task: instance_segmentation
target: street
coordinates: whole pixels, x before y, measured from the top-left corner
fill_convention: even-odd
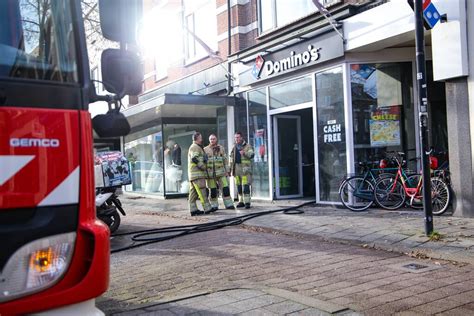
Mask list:
[[[438,260],[416,259],[400,253],[372,249],[330,241],[306,234],[289,234],[262,228],[238,226],[185,236],[117,253],[111,254],[111,280],[109,290],[97,300],[98,307],[109,315],[148,315],[221,314],[271,315],[293,314],[298,315],[345,314],[385,315],[405,312],[411,315],[440,313],[454,315],[474,314],[474,274],[469,264]],[[128,208],[118,233],[168,226],[196,224],[196,219],[180,218],[165,212],[154,212]],[[113,237],[111,247],[117,249],[129,243],[129,237]],[[211,216],[197,218],[198,221],[214,220]]]

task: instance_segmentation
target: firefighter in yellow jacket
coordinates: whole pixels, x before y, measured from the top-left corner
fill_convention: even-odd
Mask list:
[[[208,178],[207,171],[207,158],[202,145],[202,136],[199,132],[195,132],[192,137],[193,143],[190,147],[188,153],[188,178],[190,183],[188,203],[189,201],[189,208],[191,216],[202,215],[212,212],[212,209],[207,197],[206,190],[206,179]],[[197,206],[196,202],[198,199],[201,201],[204,211],[200,211]]]
[[[254,156],[254,151],[251,145],[247,144],[243,138],[241,131],[234,134],[235,144],[230,154],[230,167],[236,183],[239,197],[239,202],[236,207],[241,207],[250,208],[251,196],[250,186],[252,179],[252,160]]]
[[[218,201],[219,189],[221,192],[224,203],[225,209],[235,209],[230,195],[229,182],[228,178],[229,174],[228,168],[228,161],[224,147],[218,144],[217,136],[214,134],[209,135],[209,145],[204,148],[204,150],[208,158],[207,166],[208,174],[207,186],[210,191],[210,203],[213,211],[218,210]]]

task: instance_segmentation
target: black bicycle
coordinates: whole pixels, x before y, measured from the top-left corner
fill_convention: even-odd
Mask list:
[[[358,165],[363,171],[362,175],[358,175],[347,178],[342,182],[339,188],[339,194],[342,204],[349,209],[356,212],[364,211],[373,205],[375,201],[374,190],[374,185],[379,178],[383,177],[390,176],[392,172],[396,172],[398,168],[387,167],[387,160],[384,159],[379,162],[359,162]]]

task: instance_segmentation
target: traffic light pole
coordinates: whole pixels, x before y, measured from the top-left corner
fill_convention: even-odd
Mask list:
[[[432,210],[431,187],[430,162],[429,155],[430,150],[429,146],[428,129],[428,113],[427,104],[428,106],[426,79],[424,43],[423,9],[423,0],[415,0],[414,10],[415,16],[415,31],[416,53],[417,82],[418,96],[419,119],[420,133],[420,140],[422,151],[421,155],[422,167],[423,195],[423,203],[425,227],[425,232],[428,237],[433,231],[433,217]]]

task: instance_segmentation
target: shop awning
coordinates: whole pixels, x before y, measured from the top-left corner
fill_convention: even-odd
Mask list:
[[[216,117],[216,111],[220,108],[230,106],[234,106],[236,101],[235,97],[220,96],[202,95],[172,94],[164,94],[124,110],[123,113],[127,118],[133,130],[140,129],[140,126],[148,126],[150,122],[160,120],[166,120],[166,118],[209,118]]]

